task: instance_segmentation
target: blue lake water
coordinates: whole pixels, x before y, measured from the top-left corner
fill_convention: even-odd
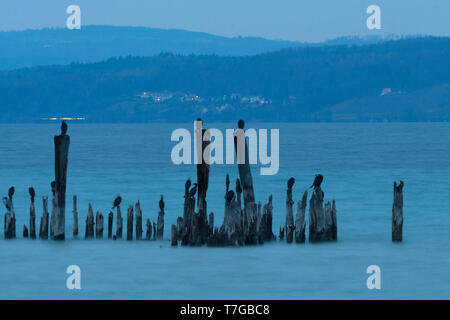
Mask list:
[[[193,132],[193,123],[171,124],[69,124],[71,139],[68,176],[66,225],[67,241],[59,242],[21,239],[22,225],[28,224],[29,210],[28,186],[34,186],[37,194],[37,223],[42,213],[42,195],[50,195],[50,182],[53,178],[53,136],[59,132],[59,123],[0,125],[0,195],[6,195],[11,184],[16,187],[15,202],[18,240],[4,241],[2,217],[0,236],[0,299],[7,299],[332,299],[450,299],[450,178],[449,123],[310,124],[300,123],[280,124],[276,123],[250,124],[245,127],[280,128],[280,170],[276,176],[261,176],[256,165],[253,171],[256,198],[264,204],[273,193],[274,217],[274,234],[284,224],[286,183],[288,177],[295,176],[294,197],[296,202],[320,171],[324,176],[323,188],[326,200],[336,199],[339,242],[319,244],[288,244],[278,241],[254,247],[224,248],[170,247],[170,226],[183,211],[184,182],[187,178],[196,179],[195,165],[176,166],[171,162],[170,153],[175,143],[170,141],[170,133],[177,128],[186,128]],[[166,203],[165,241],[71,240],[72,228],[71,196],[77,194],[80,223],[80,239],[84,234],[84,223],[89,202],[106,216],[111,208],[114,197],[121,193],[123,200],[122,211],[140,199],[144,219],[156,220],[160,194],[164,195]],[[238,177],[237,165],[214,165],[211,169],[207,200],[209,211],[214,211],[216,226],[223,219],[225,179],[226,172],[233,180]],[[394,180],[404,180],[404,241],[400,244],[391,243],[391,214]],[[82,290],[66,289],[66,267],[74,264],[80,266],[82,274]],[[366,267],[377,264],[381,269],[381,290],[368,290],[366,286]],[[205,124],[209,127],[234,128],[236,124]]]

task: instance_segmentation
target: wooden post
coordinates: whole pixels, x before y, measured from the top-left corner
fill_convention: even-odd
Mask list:
[[[156,224],[157,223],[153,222],[153,240],[156,240],[157,230]]]
[[[336,210],[335,203],[332,204],[328,201],[323,207],[324,194],[320,186],[315,186],[312,196],[310,200],[309,217],[309,241],[311,242],[330,241],[337,240],[337,227],[336,222],[337,224],[336,215]],[[333,232],[334,229],[336,232]]]
[[[172,224],[171,229],[171,244],[172,246],[176,246],[178,245],[177,234],[177,229],[176,225]]]
[[[258,229],[259,237],[259,243],[263,243],[266,241],[270,241],[275,239],[275,235],[273,234],[272,227],[273,214],[272,195],[270,195],[268,201],[268,203],[263,206],[263,212],[261,216],[261,219],[259,223],[259,231]]]
[[[14,187],[11,187],[8,191],[8,197],[3,197],[3,202],[7,211],[5,214],[4,219],[4,233],[5,239],[12,239],[16,237],[15,224],[16,219],[15,218],[14,208],[13,201]]]
[[[305,234],[306,224],[305,217],[307,202],[308,192],[309,191],[305,190],[301,201],[298,201],[297,206],[297,211],[295,223],[295,242],[298,243],[305,243]]]
[[[133,240],[133,206],[130,205],[127,211],[127,240]]]
[[[30,187],[29,190],[31,203],[30,206],[30,218],[29,222],[30,228],[30,238],[32,239],[36,239],[36,221],[35,202],[35,192],[34,188]]]
[[[113,216],[114,216],[113,212],[110,212],[108,215],[108,239],[111,239],[112,237],[113,221]]]
[[[123,219],[121,213],[120,205],[118,205],[117,208],[116,229],[116,237],[117,239],[121,239],[123,234]]]
[[[164,209],[165,205],[163,199],[163,195],[161,195],[161,198],[159,202],[160,211],[158,212],[157,225],[157,239],[161,239],[163,238],[164,226]]]
[[[140,202],[138,201],[135,206],[136,224],[136,240],[141,240],[142,238],[143,229],[142,228],[142,212],[140,206]]]
[[[51,184],[52,200],[51,198],[52,207],[50,217],[50,238],[53,239],[55,219],[56,205],[56,197],[55,199],[56,191],[56,182],[52,180]]]
[[[292,243],[293,239],[293,233],[295,229],[294,223],[293,210],[293,206],[294,202],[292,198],[292,188],[295,182],[295,178],[290,178],[288,181],[287,186],[286,211],[286,225],[285,223],[286,239],[287,243]]]
[[[28,238],[28,227],[27,229],[26,225],[23,225],[23,238]]]
[[[66,184],[68,157],[70,138],[66,133],[67,131],[67,124],[63,120],[61,127],[61,134],[54,137],[55,153],[55,172],[56,194],[56,206],[53,230],[53,240],[65,240],[65,206]]]
[[[183,216],[182,220],[179,220],[183,222],[182,231],[179,236],[181,239],[181,245],[183,246],[192,243],[192,230],[193,220],[195,212],[195,195],[197,191],[197,184],[194,184],[194,188],[190,189],[191,183],[190,179],[188,179],[185,184],[184,207]]]
[[[97,211],[96,216],[96,224],[95,222],[96,228],[96,239],[102,239],[103,237],[104,223],[104,219],[103,214]]]
[[[88,214],[86,218],[86,222],[85,239],[90,239],[94,237],[94,218],[93,209],[91,204],[89,204],[88,210]]]
[[[392,209],[392,242],[401,242],[403,237],[402,227],[403,225],[403,191],[404,183],[401,179],[399,185],[394,181],[394,197]]]
[[[332,225],[331,229],[332,235],[332,240],[337,241],[337,234],[338,236],[337,227],[337,212],[335,202],[335,200],[333,200],[332,203]]]
[[[75,194],[73,197],[73,218],[74,222],[73,227],[73,237],[76,238],[78,237],[79,230],[78,223],[78,219],[77,202],[77,197]]]
[[[235,132],[234,140],[235,144],[236,155],[238,159],[238,169],[239,173],[240,181],[243,188],[244,200],[244,208],[250,203],[255,203],[255,199],[253,185],[252,176],[249,162],[249,158],[248,147],[245,137],[244,126],[245,124],[243,120],[238,120],[238,128]],[[245,160],[243,161],[239,161],[240,160]]]
[[[151,240],[152,232],[152,224],[150,220],[151,219],[147,219],[146,224],[146,240]]]
[[[40,221],[40,225],[39,238],[45,240],[49,239],[48,238],[49,226],[49,222],[48,203],[48,197],[44,196],[42,197],[43,203],[43,213]]]
[[[213,234],[214,230],[214,214],[212,211],[209,215],[208,228],[209,226],[209,236],[208,238]]]

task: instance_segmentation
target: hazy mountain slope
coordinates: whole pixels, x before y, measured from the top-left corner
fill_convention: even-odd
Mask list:
[[[419,110],[435,104],[440,106],[430,120],[428,111],[417,112],[414,121],[448,119],[445,107],[447,96],[445,91],[450,80],[450,38],[419,38],[389,42],[357,47],[324,47],[287,49],[262,55],[234,57],[179,55],[165,54],[147,58],[110,59],[102,63],[41,67],[4,72],[0,72],[0,122],[35,121],[42,117],[61,116],[85,116],[90,121],[185,121],[201,116],[210,121],[220,121],[242,117],[250,120],[273,121],[325,121],[340,120],[332,117],[333,112],[352,112],[363,113],[364,109],[357,109],[358,103],[366,101],[373,110],[378,104],[378,97],[383,88],[390,88],[395,93],[382,97],[390,100],[399,91],[406,93],[416,92],[414,97],[408,100],[394,100],[375,120],[411,120],[410,113],[394,112],[403,108],[402,101],[406,101]],[[358,116],[357,120],[370,121],[372,117]],[[421,96],[426,96],[428,103],[420,103]],[[419,91],[431,87],[441,88],[434,90]]]

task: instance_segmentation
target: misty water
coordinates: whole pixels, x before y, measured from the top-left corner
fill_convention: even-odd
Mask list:
[[[448,135],[450,123],[396,123],[332,124],[279,123],[247,124],[245,127],[280,128],[280,169],[277,175],[261,176],[257,165],[252,168],[256,198],[264,204],[272,193],[274,207],[273,232],[278,235],[279,226],[284,224],[286,185],[288,177],[295,176],[294,201],[298,201],[320,171],[325,177],[322,186],[326,200],[336,199],[338,223],[338,242],[317,244],[287,244],[278,240],[264,245],[230,248],[170,247],[170,226],[183,212],[184,183],[187,178],[196,179],[195,165],[174,165],[171,160],[171,150],[175,143],[170,141],[172,130],[183,127],[193,132],[193,123],[169,124],[69,124],[70,144],[66,220],[66,241],[60,242],[22,239],[22,225],[28,224],[29,212],[28,186],[33,185],[37,194],[37,226],[42,212],[42,195],[50,195],[50,182],[53,178],[53,136],[59,133],[59,123],[0,125],[0,195],[4,196],[11,185],[16,187],[15,202],[18,240],[4,241],[2,217],[0,236],[0,299],[231,299],[337,299],[450,298],[450,156]],[[122,211],[140,199],[144,219],[156,221],[159,197],[163,193],[166,203],[164,241],[145,241],[107,240],[89,240],[83,240],[88,203],[107,216],[118,193],[123,197]],[[215,225],[221,224],[224,208],[225,176],[228,172],[233,182],[238,176],[237,165],[212,165],[207,199],[209,211],[215,212]],[[391,243],[391,214],[393,195],[393,180],[404,180],[404,242],[399,244]],[[82,290],[66,289],[66,267],[80,265],[82,276]],[[381,290],[368,290],[366,285],[368,265],[378,265],[381,269]],[[75,193],[78,197],[80,235],[78,240],[72,239],[71,198]],[[236,124],[205,124],[219,129],[234,128]]]

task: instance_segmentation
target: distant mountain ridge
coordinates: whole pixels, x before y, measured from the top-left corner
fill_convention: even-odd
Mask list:
[[[177,54],[214,54],[226,56],[234,56],[251,55],[293,47],[332,45],[356,45],[374,43],[394,39],[395,36],[343,37],[319,43],[307,43],[279,40],[271,40],[255,37],[238,37],[232,38],[214,35],[206,33],[181,30],[168,30],[155,28],[107,26],[84,26],[79,30],[71,30],[60,28],[18,31],[6,31],[0,32],[0,70],[6,70],[43,65],[62,65],[77,62],[85,63],[102,61],[111,57],[128,56],[149,56],[165,52]]]
[[[64,66],[45,66],[0,72],[0,122],[39,122],[41,118],[64,117],[83,117],[89,122],[184,122],[201,117],[209,122],[235,120],[241,118],[253,121],[450,121],[450,38],[420,38],[385,42],[359,46],[330,46],[290,48],[251,56],[180,55],[166,53],[150,57],[128,57],[112,58],[102,62],[86,64],[75,63]]]

